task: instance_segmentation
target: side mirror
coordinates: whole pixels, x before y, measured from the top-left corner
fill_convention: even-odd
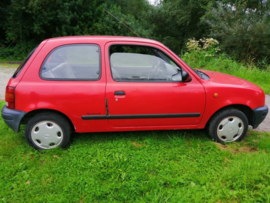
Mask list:
[[[191,77],[189,75],[186,71],[182,69],[181,73],[182,71],[182,80],[183,82],[187,82],[191,81]]]
[[[183,81],[182,80],[182,77],[180,73],[176,73],[178,74],[174,74],[172,77],[172,81],[179,82]]]

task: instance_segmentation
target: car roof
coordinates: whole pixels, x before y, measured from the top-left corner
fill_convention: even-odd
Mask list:
[[[49,42],[56,41],[76,41],[80,40],[95,41],[103,42],[112,41],[124,41],[131,42],[129,41],[136,42],[141,42],[157,44],[162,45],[160,42],[150,39],[138,37],[120,36],[110,36],[103,35],[99,36],[70,36],[60,37],[50,38],[43,41],[51,41]]]

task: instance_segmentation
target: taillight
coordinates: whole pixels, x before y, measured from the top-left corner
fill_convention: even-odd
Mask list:
[[[15,87],[7,86],[6,89],[5,97],[6,105],[7,107],[11,109],[15,109]]]

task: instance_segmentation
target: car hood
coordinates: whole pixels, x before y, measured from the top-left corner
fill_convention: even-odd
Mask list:
[[[245,88],[258,89],[258,88],[261,89],[258,86],[252,83],[241,78],[226,74],[218,72],[211,71],[205,70],[199,70],[206,74],[211,78],[208,80],[214,83],[229,85],[238,86],[244,86]]]

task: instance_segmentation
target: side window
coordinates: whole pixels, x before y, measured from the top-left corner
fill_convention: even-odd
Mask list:
[[[46,58],[42,65],[40,72],[41,78],[49,80],[98,80],[101,74],[100,65],[100,49],[98,45],[90,44],[74,44],[70,45],[66,45],[58,47],[51,51],[51,52]]]
[[[168,56],[164,53],[157,49],[152,47],[143,46],[125,45],[114,45],[110,47],[110,61],[112,76],[115,81],[140,81],[151,82],[181,81],[182,78],[180,72],[181,67],[177,66],[175,62]]]

